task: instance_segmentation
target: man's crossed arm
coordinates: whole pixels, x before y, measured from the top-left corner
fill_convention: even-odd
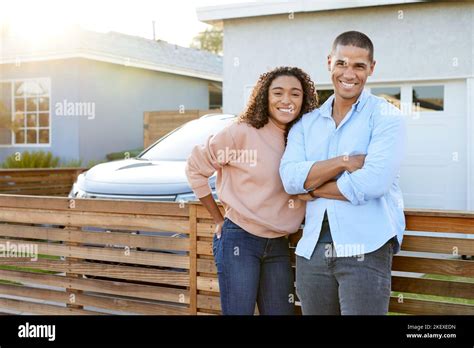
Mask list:
[[[280,165],[280,175],[286,191],[290,194],[300,195],[300,198],[308,200],[320,197],[348,201],[354,205],[365,204],[368,200],[380,197],[387,192],[398,174],[404,150],[406,126],[402,117],[398,115],[393,115],[375,124],[367,151],[367,155],[341,156],[323,161],[306,161],[303,127],[301,121],[294,125],[290,132],[288,139],[288,144]],[[341,173],[343,174],[336,180],[334,179]]]

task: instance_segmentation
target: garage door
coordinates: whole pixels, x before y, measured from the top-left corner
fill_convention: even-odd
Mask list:
[[[457,210],[467,210],[467,143],[466,116],[467,112],[466,83],[462,80],[458,81],[419,83],[385,86],[373,86],[371,92],[385,97],[398,106],[407,114],[408,136],[408,144],[407,155],[401,169],[401,185],[405,201],[405,208],[423,208]]]

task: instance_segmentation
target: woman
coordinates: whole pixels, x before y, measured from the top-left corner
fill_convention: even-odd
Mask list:
[[[214,219],[216,227],[213,243],[213,250],[218,273],[222,312],[225,315],[253,315],[256,302],[261,315],[294,315],[293,278],[287,236],[297,231],[304,217],[305,205],[303,201],[289,195],[284,190],[279,174],[279,164],[285,148],[286,140],[290,127],[306,113],[316,108],[317,100],[314,84],[306,73],[296,67],[279,67],[260,76],[246,109],[237,121],[210,138],[204,146],[195,146],[188,160],[186,171],[192,189]],[[207,179],[217,171],[216,185],[218,197],[225,207],[225,219],[221,214],[211,194]]]

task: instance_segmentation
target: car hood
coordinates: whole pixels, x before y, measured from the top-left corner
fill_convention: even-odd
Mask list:
[[[173,195],[192,192],[187,180],[185,173],[186,161],[152,161],[133,159],[128,159],[100,164],[95,166],[86,172],[84,176],[77,183],[79,188],[89,193],[103,194],[146,195]]]

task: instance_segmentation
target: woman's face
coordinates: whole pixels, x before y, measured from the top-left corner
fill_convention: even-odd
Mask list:
[[[303,89],[299,80],[293,76],[279,76],[273,80],[269,88],[268,99],[269,115],[279,128],[286,129],[286,125],[295,119],[300,113],[303,102]]]

